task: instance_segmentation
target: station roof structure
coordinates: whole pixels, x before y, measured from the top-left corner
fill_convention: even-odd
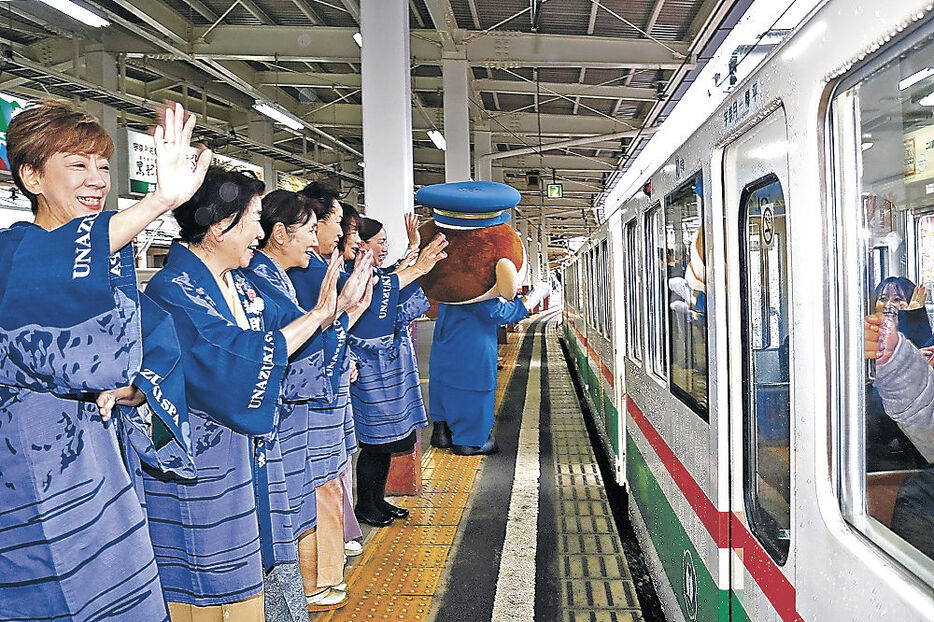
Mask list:
[[[601,218],[595,200],[611,177],[652,133],[665,108],[696,64],[702,49],[722,34],[735,0],[408,0],[410,11],[415,182],[420,185],[444,181],[444,154],[430,142],[427,131],[443,128],[442,57],[454,50],[465,52],[471,69],[469,104],[472,125],[489,131],[505,181],[522,192],[521,217],[539,220],[544,214],[554,240],[586,234]],[[344,184],[363,188],[360,48],[352,36],[359,31],[360,0],[77,0],[111,25],[103,29],[86,26],[40,2],[0,2],[0,90],[32,97],[51,95],[95,100],[115,108],[131,129],[149,125],[153,108],[164,99],[182,101],[202,116],[198,131],[201,141],[229,156],[256,154],[275,158],[280,169],[310,178],[339,176]],[[250,108],[258,98],[276,103],[304,121],[301,131],[278,126],[270,143],[249,138]],[[97,79],[87,67],[88,54],[111,53],[120,65],[116,82]],[[563,184],[562,199],[543,199],[541,193],[552,179]]]

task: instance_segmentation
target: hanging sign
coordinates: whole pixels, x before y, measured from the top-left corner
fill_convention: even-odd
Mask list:
[[[770,202],[762,207],[761,216],[761,236],[762,242],[765,247],[771,247],[774,237],[774,230],[775,226],[773,206]]]
[[[277,174],[277,189],[286,190],[294,192],[298,192],[305,188],[310,182],[307,180],[297,177],[289,175],[280,171]]]
[[[553,183],[547,185],[547,197],[550,199],[558,199],[563,198],[563,185],[559,183]]]

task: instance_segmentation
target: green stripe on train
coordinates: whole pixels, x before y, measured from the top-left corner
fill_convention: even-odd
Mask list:
[[[636,502],[664,571],[681,608],[686,620],[729,620],[729,590],[718,589],[710,571],[701,557],[644,459],[631,435],[627,433],[627,449],[626,466],[631,498]],[[690,596],[693,592],[695,596],[692,604]],[[693,586],[688,578],[694,576]]]

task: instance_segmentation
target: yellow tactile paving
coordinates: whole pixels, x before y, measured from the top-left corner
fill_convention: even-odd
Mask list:
[[[342,609],[316,616],[316,622],[351,620],[375,620],[419,622],[427,618],[433,597],[446,562],[472,488],[483,458],[455,456],[448,451],[431,448],[423,455],[422,468],[424,492],[421,496],[401,498],[397,504],[412,511],[409,519],[374,531],[364,547],[364,553],[345,573],[350,600]],[[495,405],[499,409],[515,365],[523,333],[509,333],[507,343],[499,348],[504,361],[498,380]]]

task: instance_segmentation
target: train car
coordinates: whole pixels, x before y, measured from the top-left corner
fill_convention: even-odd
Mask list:
[[[885,308],[903,332],[892,361],[931,359],[934,276],[934,20],[930,2],[827,0],[792,33],[648,179],[651,189],[606,208],[610,216],[565,266],[564,335],[607,450],[628,490],[630,514],[667,616],[673,620],[932,620],[934,613],[934,404],[923,388],[934,385],[932,368],[914,365],[914,377],[865,359],[865,317]],[[919,335],[908,335],[907,313],[921,314]]]

